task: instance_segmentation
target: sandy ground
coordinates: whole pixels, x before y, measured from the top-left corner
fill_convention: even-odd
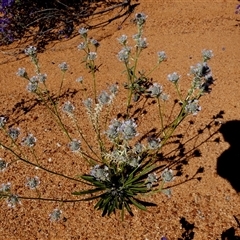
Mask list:
[[[155,1],[141,0],[131,16],[121,25],[123,19],[118,19],[103,28],[94,29],[88,34],[100,41],[98,62],[102,64],[98,74],[98,92],[117,82],[122,90],[124,81],[123,67],[116,57],[120,47],[115,40],[123,34],[130,36],[136,31],[132,21],[136,12],[145,12],[148,16],[144,34],[150,44],[145,51],[139,65],[149,70],[153,66],[157,51],[164,50],[169,58],[152,76],[155,81],[161,83],[166,91],[171,94],[169,109],[175,98],[173,89],[166,79],[167,74],[177,71],[181,76],[181,91],[188,90],[189,82],[187,75],[190,66],[196,64],[201,58],[201,50],[212,49],[214,56],[210,63],[215,81],[211,93],[201,98],[200,104],[202,109],[197,116],[191,117],[179,128],[176,134],[183,134],[181,141],[184,145],[185,153],[181,155],[174,144],[169,145],[164,152],[164,156],[187,163],[181,166],[182,175],[174,179],[171,198],[161,193],[149,196],[147,200],[156,203],[157,207],[149,207],[147,213],[134,208],[134,217],[127,216],[123,223],[118,214],[102,218],[100,212],[94,210],[94,202],[59,203],[23,200],[17,208],[9,208],[4,199],[0,203],[0,239],[10,240],[57,239],[61,240],[88,239],[160,240],[165,235],[169,240],[192,239],[197,240],[236,239],[240,238],[240,209],[240,155],[239,151],[240,111],[240,26],[236,26],[240,17],[234,14],[236,1],[232,0],[201,1],[191,0],[159,0]],[[17,69],[24,66],[31,76],[34,71],[27,57],[10,55],[13,49],[2,49],[0,59],[0,115],[9,117],[8,126],[19,127],[23,133],[32,132],[39,139],[36,151],[41,163],[46,167],[71,176],[89,171],[88,167],[80,159],[70,155],[66,147],[67,141],[43,106],[36,101],[35,97],[26,91],[26,82],[16,76]],[[81,103],[87,97],[83,87],[89,88],[87,70],[80,64],[82,56],[77,47],[81,40],[79,36],[67,41],[49,45],[44,53],[39,54],[42,72],[48,73],[48,86],[54,91],[60,82],[61,74],[57,65],[65,60],[70,65],[63,88],[66,93],[60,101],[71,100],[78,110],[78,117],[85,131],[88,131],[87,117]],[[37,193],[26,188],[25,183],[27,177],[37,175],[42,180],[38,189],[44,197],[71,198],[71,192],[81,189],[82,185],[44,172],[18,161],[0,174],[0,183],[11,182],[12,188],[17,195],[36,197]],[[156,123],[156,111],[149,105],[147,114],[140,116],[142,124],[139,131],[143,132]],[[49,222],[49,215],[55,207],[63,211],[59,222]],[[112,114],[116,114],[120,112],[124,102],[120,95]],[[0,157],[9,162],[14,160],[14,156],[0,149]],[[84,75],[85,85],[77,84],[75,79]],[[88,138],[92,139],[92,133],[89,129]],[[216,119],[212,118],[220,113],[221,118]],[[203,170],[195,176],[199,168]],[[194,156],[193,151],[201,153]],[[70,121],[65,116],[63,121]],[[177,169],[173,167],[174,172],[178,173]]]

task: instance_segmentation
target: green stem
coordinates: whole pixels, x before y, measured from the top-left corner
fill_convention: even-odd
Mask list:
[[[161,125],[162,130],[165,137],[164,123],[163,120],[163,113],[161,109],[160,100],[158,96],[157,98],[158,108],[159,114]]]
[[[63,177],[70,180],[79,182],[87,184],[86,183],[83,181],[79,180],[75,178],[73,178],[63,174],[55,172],[42,166],[38,164],[36,164],[22,157],[9,147],[5,145],[0,142],[0,146],[1,146],[10,152],[14,155],[20,160],[26,163],[43,170],[47,172],[58,176]],[[88,185],[92,185],[90,184],[88,184]]]
[[[76,202],[85,201],[82,199],[73,200],[65,199],[59,199],[49,198],[33,197],[17,196],[18,199],[33,200],[45,201],[60,202],[64,203],[69,202]],[[12,195],[8,194],[2,194],[1,192],[0,196],[3,197],[9,197]]]

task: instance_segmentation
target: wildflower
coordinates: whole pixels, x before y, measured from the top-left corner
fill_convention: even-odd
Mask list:
[[[0,159],[0,172],[2,172],[6,169],[8,164],[7,163],[6,161],[1,158]]]
[[[119,60],[119,61],[123,62],[128,63],[130,55],[131,49],[130,47],[125,47],[121,50],[120,50],[117,56]]]
[[[163,189],[162,192],[163,193],[166,195],[170,198],[172,194],[172,192],[171,188],[166,188],[168,189]]]
[[[102,105],[109,103],[110,99],[109,94],[105,91],[101,91],[103,92],[99,95],[98,100]]]
[[[204,49],[202,52],[202,56],[204,60],[204,62],[211,59],[213,57],[213,53],[212,50],[208,50]]]
[[[44,83],[45,82],[47,78],[47,74],[45,72],[44,74],[40,73],[39,73],[37,77],[38,77],[38,81],[41,83]]]
[[[82,37],[86,37],[87,35],[88,29],[87,29],[83,27],[81,28],[80,28],[78,32],[79,32],[79,33]]]
[[[33,56],[37,54],[37,48],[33,46],[30,46],[24,50],[25,54],[29,56]]]
[[[94,61],[97,57],[97,53],[95,52],[89,52],[87,58],[89,59],[87,60]]]
[[[9,192],[11,188],[11,183],[8,182],[8,183],[5,184],[5,183],[1,185],[0,192]]]
[[[137,41],[141,38],[141,34],[139,33],[135,34],[131,37],[136,41]]]
[[[117,39],[120,44],[125,45],[127,44],[127,36],[125,35],[123,35]]]
[[[130,157],[130,159],[128,159],[127,164],[132,167],[135,168],[139,166],[140,164],[139,165],[140,157]]]
[[[90,41],[92,45],[96,47],[96,48],[100,46],[100,44],[97,40],[92,38]]]
[[[161,145],[161,143],[160,145],[161,139],[159,138],[148,138],[148,148],[151,149],[155,150],[159,148]]]
[[[162,173],[161,176],[164,182],[170,182],[174,179],[173,172],[171,169],[166,168]]]
[[[85,42],[81,42],[78,46],[77,48],[80,50],[84,50],[86,48],[87,44]]]
[[[161,85],[157,83],[153,83],[152,87],[151,85],[150,88],[147,90],[150,92],[150,96],[153,97],[159,97],[161,95],[162,91],[162,87]]]
[[[32,135],[34,134],[28,134],[28,136],[22,139],[22,145],[29,147],[34,147],[36,143],[37,139]]]
[[[109,179],[109,169],[106,165],[102,166],[98,165],[96,165],[91,169],[90,174],[92,176],[97,180],[102,181],[108,181]]]
[[[200,78],[204,77],[205,80],[209,85],[212,84],[213,81],[211,68],[208,66],[206,62],[202,62],[204,63],[199,63],[194,66],[191,66],[190,69],[190,73],[193,74],[195,78]],[[195,83],[194,83],[196,86],[196,81],[200,81],[200,79],[194,79]],[[201,84],[197,84],[197,86],[199,85]]]
[[[150,173],[150,175],[149,173],[146,181],[147,183],[147,185],[146,185],[149,190],[153,185],[153,184],[157,182],[157,177],[156,173]]]
[[[134,121],[133,119],[129,119],[131,120],[124,121],[121,126],[120,129],[120,130],[122,134],[124,139],[129,140],[130,140],[136,136],[138,135],[138,134],[136,130],[137,125]]]
[[[37,83],[38,81],[38,77],[36,76],[31,77],[29,80],[31,83]]]
[[[109,89],[112,94],[116,95],[116,94],[118,91],[118,86],[115,84],[114,84],[110,86]]]
[[[35,176],[36,177],[28,178],[27,177],[27,181],[26,186],[31,189],[36,189],[37,187],[40,183],[39,177]]]
[[[160,97],[163,101],[167,101],[169,99],[169,95],[165,94],[167,93],[162,93],[160,96]]]
[[[180,77],[176,72],[171,73],[173,74],[168,74],[168,80],[174,83],[175,85],[177,83]]]
[[[36,82],[29,82],[27,86],[27,90],[30,92],[36,92],[38,87],[38,83]]]
[[[61,216],[62,212],[62,211],[58,209],[54,209],[52,213],[49,214],[50,221],[54,222],[59,220]]]
[[[18,68],[18,70],[16,74],[17,74],[17,76],[21,77],[25,77],[23,78],[27,77],[27,74],[25,68]]]
[[[186,113],[196,115],[201,109],[201,108],[198,104],[198,100],[196,99],[194,100],[188,100],[188,102],[186,106],[185,107],[185,111]]]
[[[73,114],[73,113],[75,109],[74,105],[69,101],[65,102],[62,108],[62,111],[68,114]]]
[[[167,58],[166,53],[163,51],[159,51],[161,52],[157,52],[158,57],[158,61],[159,63],[166,60]]]
[[[83,82],[83,77],[81,76],[77,78],[76,81],[76,82],[81,83]]]
[[[137,142],[134,146],[133,151],[134,153],[138,154],[142,153],[143,149],[143,145],[141,143]]]
[[[147,44],[148,45],[146,41],[146,38],[141,38],[137,39],[137,45],[136,46],[141,49],[147,48]]]
[[[8,197],[7,201],[8,207],[14,208],[17,204],[20,204],[20,201],[17,195],[12,194]]]
[[[73,139],[68,145],[70,149],[72,152],[76,152],[80,151],[81,143],[81,141],[79,140]]]
[[[142,26],[146,21],[147,16],[143,13],[137,13],[135,16],[135,17],[134,21],[137,25]]]
[[[18,137],[20,133],[20,129],[18,128],[10,128],[8,132],[8,134],[12,139],[13,140],[15,141]]]
[[[92,107],[93,100],[90,98],[87,99],[83,101],[85,107],[90,110]]]
[[[4,127],[6,122],[7,121],[5,117],[1,116],[0,119],[0,129]]]
[[[62,70],[60,71],[66,72],[68,70],[68,66],[66,62],[63,62],[58,65],[58,67]]]
[[[112,123],[113,124],[109,125],[109,129],[106,132],[107,135],[110,140],[113,140],[117,138],[119,134],[119,129],[121,125],[121,122],[117,121],[119,120],[114,119],[113,121],[112,119]]]

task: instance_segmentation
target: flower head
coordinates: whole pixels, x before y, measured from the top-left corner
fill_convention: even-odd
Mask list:
[[[18,137],[20,133],[20,129],[18,128],[10,128],[8,132],[8,135],[15,141]]]
[[[201,109],[201,108],[198,104],[198,100],[196,99],[194,100],[189,100],[186,106],[185,107],[185,111],[186,113],[196,115]]]
[[[87,99],[83,101],[83,102],[86,108],[90,110],[92,107],[93,100],[90,98]]]
[[[150,137],[152,138],[148,138],[148,148],[150,149],[154,149],[152,150],[158,149],[161,145],[161,139],[160,138],[156,138]]]
[[[120,132],[122,133],[124,139],[129,140],[130,140],[136,136],[138,135],[136,128],[137,128],[137,125],[133,119],[129,119],[129,120],[124,121],[121,126],[120,128]]]
[[[66,102],[65,102],[62,108],[62,111],[68,114],[71,114],[71,116],[74,112],[75,108],[73,104],[69,101],[68,101]]]
[[[147,44],[148,46],[146,39],[147,38],[141,38],[141,37],[137,39],[137,45],[136,46],[141,49],[147,48]]]
[[[90,174],[92,176],[97,180],[102,181],[108,181],[109,179],[109,169],[106,165],[102,166],[98,165],[96,165],[91,169]]]
[[[91,44],[96,47],[96,48],[100,46],[100,44],[97,40],[92,38],[90,41]]]
[[[88,29],[87,29],[83,27],[81,28],[80,28],[78,32],[79,32],[79,33],[82,37],[86,37],[87,35]]]
[[[167,58],[166,53],[163,51],[159,51],[161,52],[157,52],[158,57],[158,61],[159,63],[166,60]]]
[[[150,96],[153,97],[159,97],[161,95],[162,91],[162,87],[161,85],[157,83],[153,83],[152,87],[151,85],[150,88],[149,87],[148,92],[150,92]]]
[[[37,48],[33,46],[30,46],[24,50],[25,54],[29,56],[33,56],[37,54]]]
[[[79,140],[73,139],[68,145],[70,149],[72,152],[76,152],[80,151],[81,143],[81,141]]]
[[[6,122],[7,121],[5,117],[1,116],[0,119],[0,129],[4,127]]]
[[[31,189],[36,189],[40,183],[39,177],[35,176],[36,177],[31,177],[27,178],[26,186]]]
[[[38,82],[32,82],[30,81],[27,86],[27,90],[30,92],[36,92],[38,88]]]
[[[0,172],[2,172],[6,169],[8,165],[6,161],[1,158],[0,159]]]
[[[135,17],[134,21],[137,25],[142,26],[146,21],[147,16],[143,13],[137,13],[135,16]]]
[[[59,220],[61,216],[62,212],[62,211],[58,209],[54,209],[52,213],[49,214],[50,221],[54,222]]]
[[[97,57],[97,53],[95,52],[89,52],[87,58],[89,59],[87,60],[94,61]]]
[[[37,139],[32,135],[34,134],[28,134],[28,136],[22,139],[22,145],[29,147],[34,147],[36,143]]]
[[[66,62],[63,62],[58,65],[58,67],[62,70],[60,71],[66,72],[68,70],[68,66]]]
[[[162,173],[161,176],[164,182],[171,182],[174,178],[173,171],[170,169],[166,168]]]
[[[110,99],[110,98],[109,94],[105,91],[101,91],[103,92],[99,95],[98,100],[100,103],[101,104],[103,105],[109,103]]]
[[[120,44],[125,45],[127,44],[127,36],[125,35],[123,35],[117,39]]]
[[[119,121],[115,119],[111,121],[111,124],[106,132],[107,135],[110,140],[113,140],[117,138],[119,134],[119,130],[121,126],[121,122],[119,122]]]
[[[11,183],[9,182],[7,183],[5,183],[1,184],[0,192],[9,192],[11,188]]]
[[[80,50],[82,50],[86,48],[87,44],[85,42],[81,42],[78,46],[77,48]]]
[[[157,180],[157,176],[156,173],[150,173],[150,175],[149,173],[146,181],[147,183],[147,188],[150,189],[153,185],[153,184],[157,182],[158,178]]]
[[[180,77],[176,72],[171,73],[173,74],[168,74],[167,78],[169,78],[167,79],[175,84],[177,83]]]
[[[13,208],[18,204],[20,204],[20,201],[17,195],[11,194],[7,199],[7,201],[8,207]]]
[[[18,68],[18,70],[16,74],[18,75],[16,76],[23,77],[27,77],[26,69],[24,68]]]
[[[204,49],[202,52],[202,56],[204,60],[204,62],[211,59],[213,56],[213,51],[211,50]]]
[[[119,60],[119,61],[123,62],[128,63],[131,51],[131,48],[129,47],[126,47],[122,48],[122,50],[120,50],[117,56]]]
[[[37,75],[38,80],[40,83],[44,83],[45,82],[47,78],[47,74],[45,72],[44,74],[40,73]]]

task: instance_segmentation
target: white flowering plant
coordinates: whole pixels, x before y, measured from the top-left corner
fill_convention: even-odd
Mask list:
[[[69,150],[75,153],[86,161],[90,169],[88,173],[77,176],[69,176],[48,169],[40,164],[37,157],[35,162],[30,161],[20,150],[21,146],[29,147],[35,157],[34,149],[38,139],[31,133],[24,137],[19,145],[18,138],[21,130],[16,127],[7,128],[7,120],[4,116],[0,116],[0,129],[11,141],[10,145],[0,139],[0,146],[11,153],[19,160],[48,172],[67,179],[83,183],[92,188],[83,190],[76,190],[71,193],[81,199],[45,199],[40,197],[34,198],[20,196],[12,192],[10,183],[3,184],[0,190],[1,198],[6,198],[9,206],[13,206],[19,203],[21,199],[67,202],[97,200],[95,208],[102,211],[102,216],[109,215],[120,209],[122,218],[126,211],[133,216],[132,205],[144,211],[149,204],[141,199],[141,195],[160,192],[164,190],[166,194],[170,195],[169,187],[164,188],[165,184],[170,182],[175,178],[173,170],[167,165],[159,167],[159,156],[163,147],[168,141],[182,121],[189,115],[195,115],[200,111],[199,100],[204,94],[209,92],[213,79],[211,70],[207,63],[213,56],[212,50],[202,50],[203,61],[190,68],[190,75],[192,79],[191,85],[185,97],[181,92],[179,86],[180,75],[175,72],[168,74],[167,79],[175,86],[179,101],[179,110],[175,118],[166,125],[164,120],[165,114],[163,106],[169,97],[164,91],[160,83],[153,82],[149,75],[158,68],[160,64],[166,61],[167,57],[164,51],[157,52],[157,64],[148,72],[139,71],[138,62],[142,52],[147,48],[148,44],[143,32],[147,16],[143,13],[137,13],[134,20],[137,27],[137,33],[133,35],[134,47],[129,46],[127,35],[122,35],[118,40],[122,47],[117,56],[120,62],[124,64],[127,81],[124,86],[127,92],[126,106],[122,114],[108,121],[108,116],[104,121],[100,120],[103,109],[108,109],[113,105],[118,92],[118,85],[114,84],[106,91],[99,92],[96,79],[98,67],[96,63],[97,55],[97,50],[100,45],[98,41],[88,37],[88,29],[80,28],[79,33],[83,41],[78,47],[84,54],[83,62],[91,75],[93,95],[83,101],[91,126],[96,137],[97,148],[92,147],[79,123],[75,113],[77,109],[69,100],[59,107],[65,74],[68,70],[68,64],[64,62],[58,65],[63,74],[57,97],[51,94],[46,84],[47,74],[41,72],[36,47],[30,47],[24,51],[30,58],[35,67],[36,76],[29,77],[25,68],[19,68],[16,75],[27,80],[27,90],[37,96],[54,118],[69,141]],[[146,139],[137,132],[138,122],[131,115],[131,106],[143,98],[154,98],[157,103],[157,112],[159,116],[160,127],[159,131]],[[62,118],[59,108],[69,117],[79,135],[79,139],[73,138]],[[27,178],[26,186],[31,189],[37,189],[41,182],[38,176]],[[55,208],[49,217],[52,222],[60,218],[62,211]],[[0,158],[0,171],[4,171],[8,167],[8,163]],[[84,77],[78,77],[77,82],[84,83]],[[106,122],[110,125],[105,128]]]

